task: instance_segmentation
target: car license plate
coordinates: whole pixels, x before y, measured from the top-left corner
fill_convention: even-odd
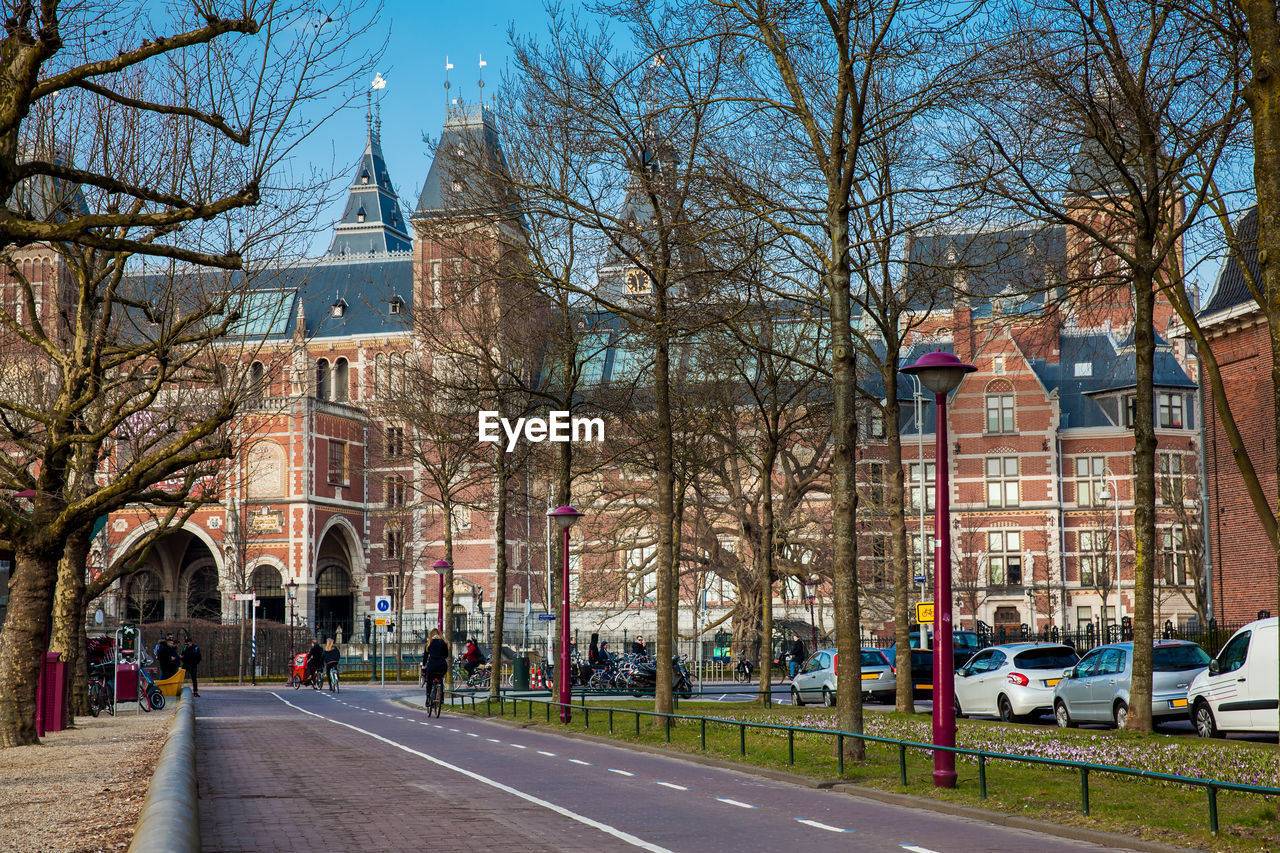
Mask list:
[[[1054,678],[1052,679],[1046,679],[1044,683],[1046,687],[1054,687],[1060,682],[1061,678]]]
[[[879,673],[862,673],[862,680],[873,680],[879,677]]]
[[[1178,699],[1170,700],[1170,708],[1183,708],[1187,707],[1187,699],[1183,698]]]

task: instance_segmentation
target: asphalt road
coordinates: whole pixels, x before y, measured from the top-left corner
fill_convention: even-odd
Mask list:
[[[202,839],[205,851],[363,850],[680,851],[840,850],[936,852],[1036,850],[1040,852],[1108,849],[1096,845],[764,779],[749,774],[449,713],[436,720],[391,700],[405,689],[348,686],[338,696],[307,690],[208,688],[197,702],[197,739]]]

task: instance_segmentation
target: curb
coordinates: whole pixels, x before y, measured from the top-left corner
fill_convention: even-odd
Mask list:
[[[194,710],[190,687],[183,687],[178,709],[148,787],[148,793],[129,848],[130,853],[198,853],[201,849],[198,810]]]
[[[923,796],[885,791],[836,780],[826,780],[645,744],[636,744],[590,733],[562,730],[555,725],[468,714],[474,718],[519,729],[535,729],[568,738],[615,746],[620,748],[684,760],[696,764],[729,770],[807,788],[832,790],[847,795],[910,808],[919,809],[1075,840],[1093,843],[1112,850],[1131,850],[1146,853],[1206,853],[1199,848],[1181,847],[1122,834],[1023,817],[993,810],[942,801]],[[406,699],[392,699],[398,704],[421,711],[423,706]]]

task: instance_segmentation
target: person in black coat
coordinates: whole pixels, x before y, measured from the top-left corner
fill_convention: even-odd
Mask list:
[[[154,654],[160,674],[160,680],[165,680],[176,674],[181,665],[179,654],[176,645],[176,640],[173,635],[169,633],[155,648]]]
[[[197,668],[202,659],[202,655],[199,647],[189,636],[185,642],[180,658],[182,666],[190,678],[192,685],[192,696],[199,697]]]
[[[796,674],[799,669],[803,664],[808,655],[808,651],[802,640],[799,636],[795,636],[793,645],[791,651],[790,676],[793,681]]]
[[[637,655],[642,659],[646,659],[648,656],[646,643],[643,636],[637,636],[633,642],[631,648],[631,652]]]

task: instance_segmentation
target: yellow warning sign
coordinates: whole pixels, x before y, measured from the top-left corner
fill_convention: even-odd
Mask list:
[[[924,625],[931,624],[934,620],[934,602],[926,602],[922,601],[915,604],[917,623]]]

